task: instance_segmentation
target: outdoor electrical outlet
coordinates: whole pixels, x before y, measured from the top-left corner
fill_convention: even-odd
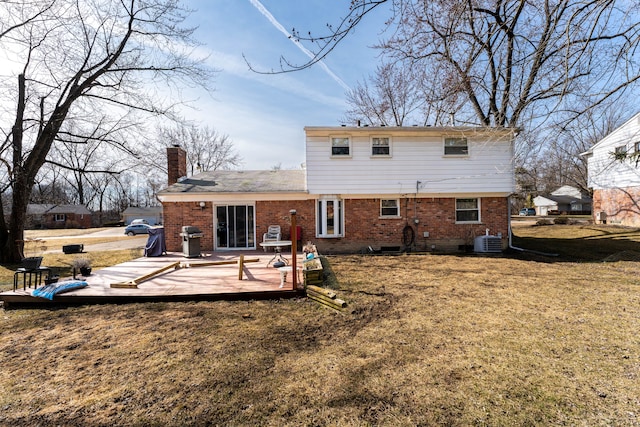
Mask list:
[[[423,232],[423,236],[424,238],[428,238],[429,237],[429,233],[430,232],[427,231]]]

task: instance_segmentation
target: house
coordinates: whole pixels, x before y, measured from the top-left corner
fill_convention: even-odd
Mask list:
[[[56,205],[44,213],[43,218],[43,226],[46,228],[90,228],[92,225],[92,212],[83,205]]]
[[[640,226],[640,165],[637,161],[640,151],[640,113],[638,113],[598,142],[586,152],[581,154],[587,158],[588,174],[588,185],[593,191],[593,215],[596,223],[610,223],[628,226]]]
[[[151,207],[130,207],[126,208],[122,214],[122,218],[124,225],[128,225],[135,219],[141,219],[146,220],[149,225],[158,225],[162,224],[162,206],[155,206]]]
[[[508,245],[509,223],[509,196],[515,191],[513,137],[516,130],[467,127],[306,127],[306,170],[236,171],[210,171],[186,179],[186,153],[179,147],[168,147],[169,186],[157,194],[163,206],[166,241],[168,251],[181,251],[181,226],[196,226],[205,233],[200,246],[205,250],[257,249],[269,225],[280,225],[285,239],[291,239],[289,228],[290,210],[296,210],[296,224],[301,227],[301,241],[311,241],[324,253],[354,252],[368,249],[454,251],[473,247],[475,237],[488,234],[499,236],[503,249]]]
[[[92,212],[82,205],[67,205],[45,204],[29,203],[27,207],[25,226],[26,229],[55,228],[88,228],[92,226]]]
[[[587,215],[591,214],[591,199],[588,194],[585,194],[575,187],[565,185],[545,196],[536,196],[533,200],[537,215],[562,214],[566,214]]]
[[[39,229],[44,227],[45,217],[46,212],[55,207],[55,204],[43,204],[31,203],[27,205],[27,208],[25,226],[26,229]]]

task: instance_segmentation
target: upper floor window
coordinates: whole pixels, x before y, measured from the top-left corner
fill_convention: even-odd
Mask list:
[[[634,145],[634,150],[636,153],[640,152],[640,142],[636,142]]]
[[[615,154],[626,154],[627,152],[627,147],[625,146],[617,146],[619,147],[615,147]]]
[[[445,138],[444,143],[444,155],[468,155],[468,143],[467,138]]]
[[[390,137],[371,137],[371,156],[390,156],[391,152],[390,151]]]
[[[465,198],[463,199],[456,199],[456,222],[480,222],[480,200],[477,198]]]
[[[350,147],[350,139],[347,137],[331,137],[331,156],[351,156]]]

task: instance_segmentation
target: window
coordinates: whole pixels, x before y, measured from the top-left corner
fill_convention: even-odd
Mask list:
[[[330,238],[341,237],[343,236],[343,201],[340,199],[334,198],[318,199],[317,206],[317,228],[316,232],[318,237]]]
[[[65,220],[65,214],[55,214],[54,220],[58,222],[64,222]]]
[[[627,147],[625,146],[619,146],[615,148],[615,154],[618,155],[626,154],[627,152]]]
[[[400,217],[399,203],[399,199],[389,199],[387,200],[381,200],[380,211],[380,216],[387,217]]]
[[[350,141],[348,137],[331,137],[331,156],[350,156]]]
[[[640,152],[640,142],[636,142],[634,145],[634,149],[636,153]]]
[[[444,143],[444,155],[468,155],[468,143],[467,138],[445,138]]]
[[[465,199],[456,199],[456,222],[479,222],[480,218],[479,199],[475,198],[467,198]]]
[[[373,137],[371,140],[371,150],[372,148],[371,155],[374,156],[390,156],[390,137]]]

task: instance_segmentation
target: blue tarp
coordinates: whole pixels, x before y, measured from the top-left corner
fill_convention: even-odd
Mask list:
[[[148,230],[149,236],[145,247],[144,254],[145,257],[156,257],[161,256],[166,253],[166,245],[165,241],[164,228],[160,227],[158,228],[151,228]]]
[[[77,289],[83,288],[88,285],[86,281],[68,281],[62,282],[49,284],[36,289],[32,292],[32,296],[42,297],[52,301],[55,295]]]

